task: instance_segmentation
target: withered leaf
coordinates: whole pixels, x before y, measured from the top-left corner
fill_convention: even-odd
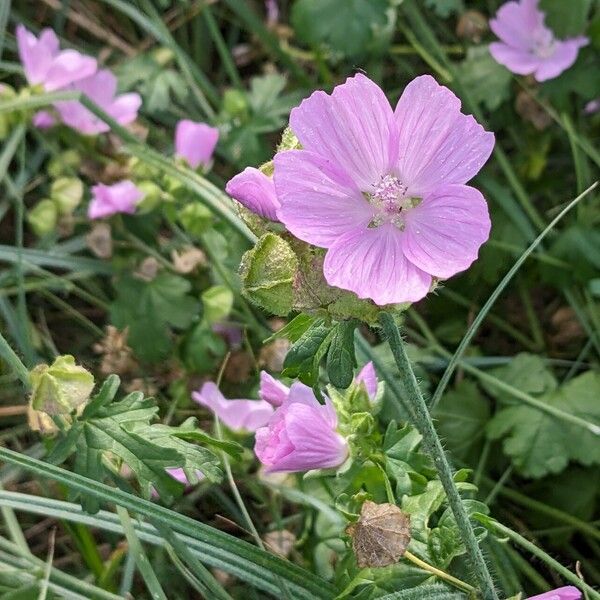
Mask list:
[[[356,523],[351,525],[347,529],[347,533],[352,537],[354,553],[359,567],[384,567],[395,563],[403,556],[411,539],[410,530],[410,516],[395,505],[389,503],[377,504],[367,500],[362,507],[360,517]]]

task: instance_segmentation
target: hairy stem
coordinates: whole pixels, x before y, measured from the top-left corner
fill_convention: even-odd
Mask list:
[[[408,551],[405,551],[404,558],[405,558],[420,568],[433,574],[434,575],[464,591],[471,593],[476,590],[469,584],[427,563]]]
[[[455,518],[473,568],[485,600],[494,600],[498,599],[491,576],[478,543],[472,526],[453,478],[453,474],[416,379],[415,375],[407,355],[405,346],[392,314],[381,312],[379,318],[405,387],[405,391],[413,411],[413,417],[416,426],[423,437],[424,446],[433,459],[450,506]],[[395,401],[402,401],[393,394]]]

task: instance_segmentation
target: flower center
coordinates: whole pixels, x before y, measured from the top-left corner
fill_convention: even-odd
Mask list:
[[[550,57],[556,52],[556,44],[552,32],[544,27],[534,30],[532,37],[533,42],[532,51],[538,58],[545,59]]]
[[[405,218],[406,211],[420,203],[421,199],[407,195],[408,188],[394,175],[389,174],[382,177],[379,182],[374,185],[371,193],[365,193],[366,198],[375,209],[375,213],[369,225],[370,228],[378,227],[385,223],[391,223],[402,230],[405,228]]]

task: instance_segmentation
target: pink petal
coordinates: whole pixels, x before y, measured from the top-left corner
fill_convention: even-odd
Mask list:
[[[496,62],[504,66],[513,73],[521,75],[525,75],[533,73],[540,65],[541,59],[534,55],[530,50],[512,47],[500,42],[492,42],[489,47],[490,53]]]
[[[33,33],[29,31],[20,23],[16,28],[16,35],[19,57],[25,73],[28,82],[32,85],[43,83],[45,76],[54,56],[58,53],[58,39],[52,30],[45,29],[40,36],[39,41]]]
[[[554,590],[530,597],[526,600],[580,600],[582,597],[582,592],[573,586],[563,586],[565,587],[558,588]]]
[[[556,77],[573,65],[577,58],[579,49],[589,43],[588,37],[579,37],[561,41],[555,41],[556,48],[554,53],[550,57],[543,59],[534,74],[536,81],[545,81]]]
[[[175,150],[177,155],[186,160],[192,169],[196,169],[202,164],[208,163],[211,159],[219,137],[219,130],[204,123],[187,120],[182,120],[177,124],[175,136]]]
[[[190,484],[183,468],[167,468],[166,471],[171,477],[187,486],[191,485]],[[199,481],[201,481],[206,478],[204,474],[200,469],[195,471],[197,477]]]
[[[353,230],[342,236],[329,248],[324,263],[324,274],[328,284],[352,291],[360,298],[371,298],[378,306],[392,303],[415,302],[423,298],[429,290],[431,283],[431,276],[418,268],[405,258],[402,246],[404,233],[391,224],[385,224],[377,228],[359,229]]]
[[[36,127],[40,129],[46,129],[50,128],[56,124],[56,120],[54,116],[50,112],[46,111],[38,111],[33,115],[32,120],[32,124]]]
[[[363,383],[370,399],[374,400],[377,394],[378,384],[378,380],[373,362],[366,363],[355,378],[355,383],[359,384]]]
[[[276,155],[274,160],[275,164],[274,182],[281,207],[278,212],[279,218],[290,232],[300,239],[320,247],[330,247],[342,234],[360,227],[366,227],[373,217],[373,208],[366,200],[349,176],[334,162],[314,152],[303,150],[290,150]]]
[[[130,180],[126,180],[109,186],[102,184],[98,184],[92,188],[92,200],[88,208],[88,218],[94,219],[107,217],[117,213],[125,213],[134,214],[137,204],[143,198],[143,192],[138,188]]]
[[[505,43],[515,48],[528,49],[531,45],[533,32],[543,27],[544,19],[544,14],[538,8],[538,0],[522,0],[519,2],[513,1],[507,2],[500,7],[496,14],[495,18],[491,19],[489,23],[491,30]]]
[[[226,192],[249,210],[263,217],[277,222],[277,210],[280,206],[275,189],[273,180],[257,169],[252,167],[247,167],[246,169],[229,180],[226,186]]]
[[[213,411],[230,429],[237,431],[241,430],[254,431],[265,425],[273,414],[273,406],[266,401],[242,400],[229,400],[224,397],[213,382],[206,382],[199,391],[192,393],[192,398],[198,403]]]
[[[469,186],[455,185],[447,185],[439,188],[433,194],[426,196],[419,205],[407,211],[405,219],[406,227],[403,248],[406,258],[423,271],[437,277],[446,278],[466,269],[476,260],[480,246],[489,238],[491,225],[487,204],[479,191]]]
[[[278,407],[287,399],[290,391],[287,386],[264,371],[260,371],[260,380],[259,397],[264,401],[268,402],[273,406]]]
[[[63,88],[76,81],[92,75],[96,71],[97,63],[95,59],[81,54],[73,50],[64,50],[53,60],[44,80],[44,87],[46,91],[54,91]]]
[[[439,85],[429,74],[416,78],[406,87],[398,103],[395,113],[400,133],[398,168],[402,182],[408,186],[408,193],[420,196],[444,183],[464,184],[477,174],[491,154],[494,144],[494,134],[484,130],[473,117],[460,113],[460,100],[448,89]]]
[[[136,93],[128,93],[117,96],[106,112],[121,125],[127,125],[134,121],[137,117],[139,108],[141,107],[142,101],[141,96]]]
[[[291,128],[305,149],[337,162],[352,178],[361,190],[368,191],[390,167],[394,163],[397,150],[395,140],[396,136],[391,107],[384,93],[377,85],[362,74],[347,79],[345,83],[336,87],[331,95],[318,90],[291,111],[290,120]]]

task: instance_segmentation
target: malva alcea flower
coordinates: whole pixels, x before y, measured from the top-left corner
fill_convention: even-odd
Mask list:
[[[69,89],[80,91],[87,96],[106,113],[121,125],[127,125],[135,120],[142,102],[140,95],[136,93],[129,93],[117,95],[117,78],[109,69],[101,69],[89,77],[78,81],[70,85]],[[62,101],[55,104],[62,121],[67,125],[85,134],[91,135],[110,131],[110,126],[95,115],[78,101]]]
[[[429,76],[418,77],[407,86],[394,111],[381,89],[364,75],[358,74],[335,88],[331,96],[318,90],[291,112],[290,126],[304,149],[281,152],[275,156],[275,186],[281,206],[277,214],[288,230],[298,238],[328,250],[324,262],[324,275],[330,285],[355,292],[359,298],[369,298],[379,305],[418,301],[429,292],[434,279],[444,279],[466,269],[477,258],[479,247],[489,238],[490,222],[486,203],[479,190],[465,185],[482,168],[493,148],[495,136],[482,128],[473,117],[460,113],[460,99]]]
[[[276,193],[274,183],[272,179],[257,169],[252,167],[248,167],[238,174],[229,181],[226,186],[226,192],[232,197],[252,212],[272,221],[277,221],[277,211],[280,206]]]
[[[494,59],[514,73],[522,75],[532,74],[536,80],[541,82],[558,76],[575,62],[580,48],[586,45],[589,40],[582,36],[561,40],[556,39],[553,33],[545,24],[545,14],[538,8],[538,0],[513,0],[501,6],[494,19],[490,19],[490,28],[501,40],[490,44],[490,52]]]
[[[196,122],[189,120],[180,120],[176,126],[175,139],[175,152],[177,156],[184,159],[192,169],[196,169],[201,165],[205,165],[211,161],[219,136],[219,130],[201,122]]]
[[[337,415],[329,399],[322,406],[318,401],[309,387],[297,381],[291,387],[288,396],[271,417],[266,427],[256,430],[255,453],[267,472],[289,472],[306,471],[319,468],[331,468],[339,466],[345,461],[348,455],[348,445],[344,437],[337,432]]]
[[[226,399],[214,382],[205,382],[200,390],[191,393],[194,401],[214,412],[226,426],[235,431],[255,431],[266,424],[272,416],[274,411],[273,407],[269,402],[244,399]]]
[[[582,597],[582,593],[575,586],[565,586],[545,593],[529,597],[528,600],[580,600]]]
[[[92,187],[92,199],[88,208],[88,217],[91,219],[105,218],[117,213],[125,213],[132,214],[135,212],[137,204],[142,200],[143,193],[133,182],[127,180],[111,185],[98,184]]]
[[[27,80],[30,85],[41,85],[46,92],[55,91],[66,87],[74,82],[89,76],[97,70],[97,61],[91,57],[86,56],[74,50],[60,50],[59,39],[51,29],[43,29],[38,38],[21,24],[16,27],[16,34],[19,57]]]

